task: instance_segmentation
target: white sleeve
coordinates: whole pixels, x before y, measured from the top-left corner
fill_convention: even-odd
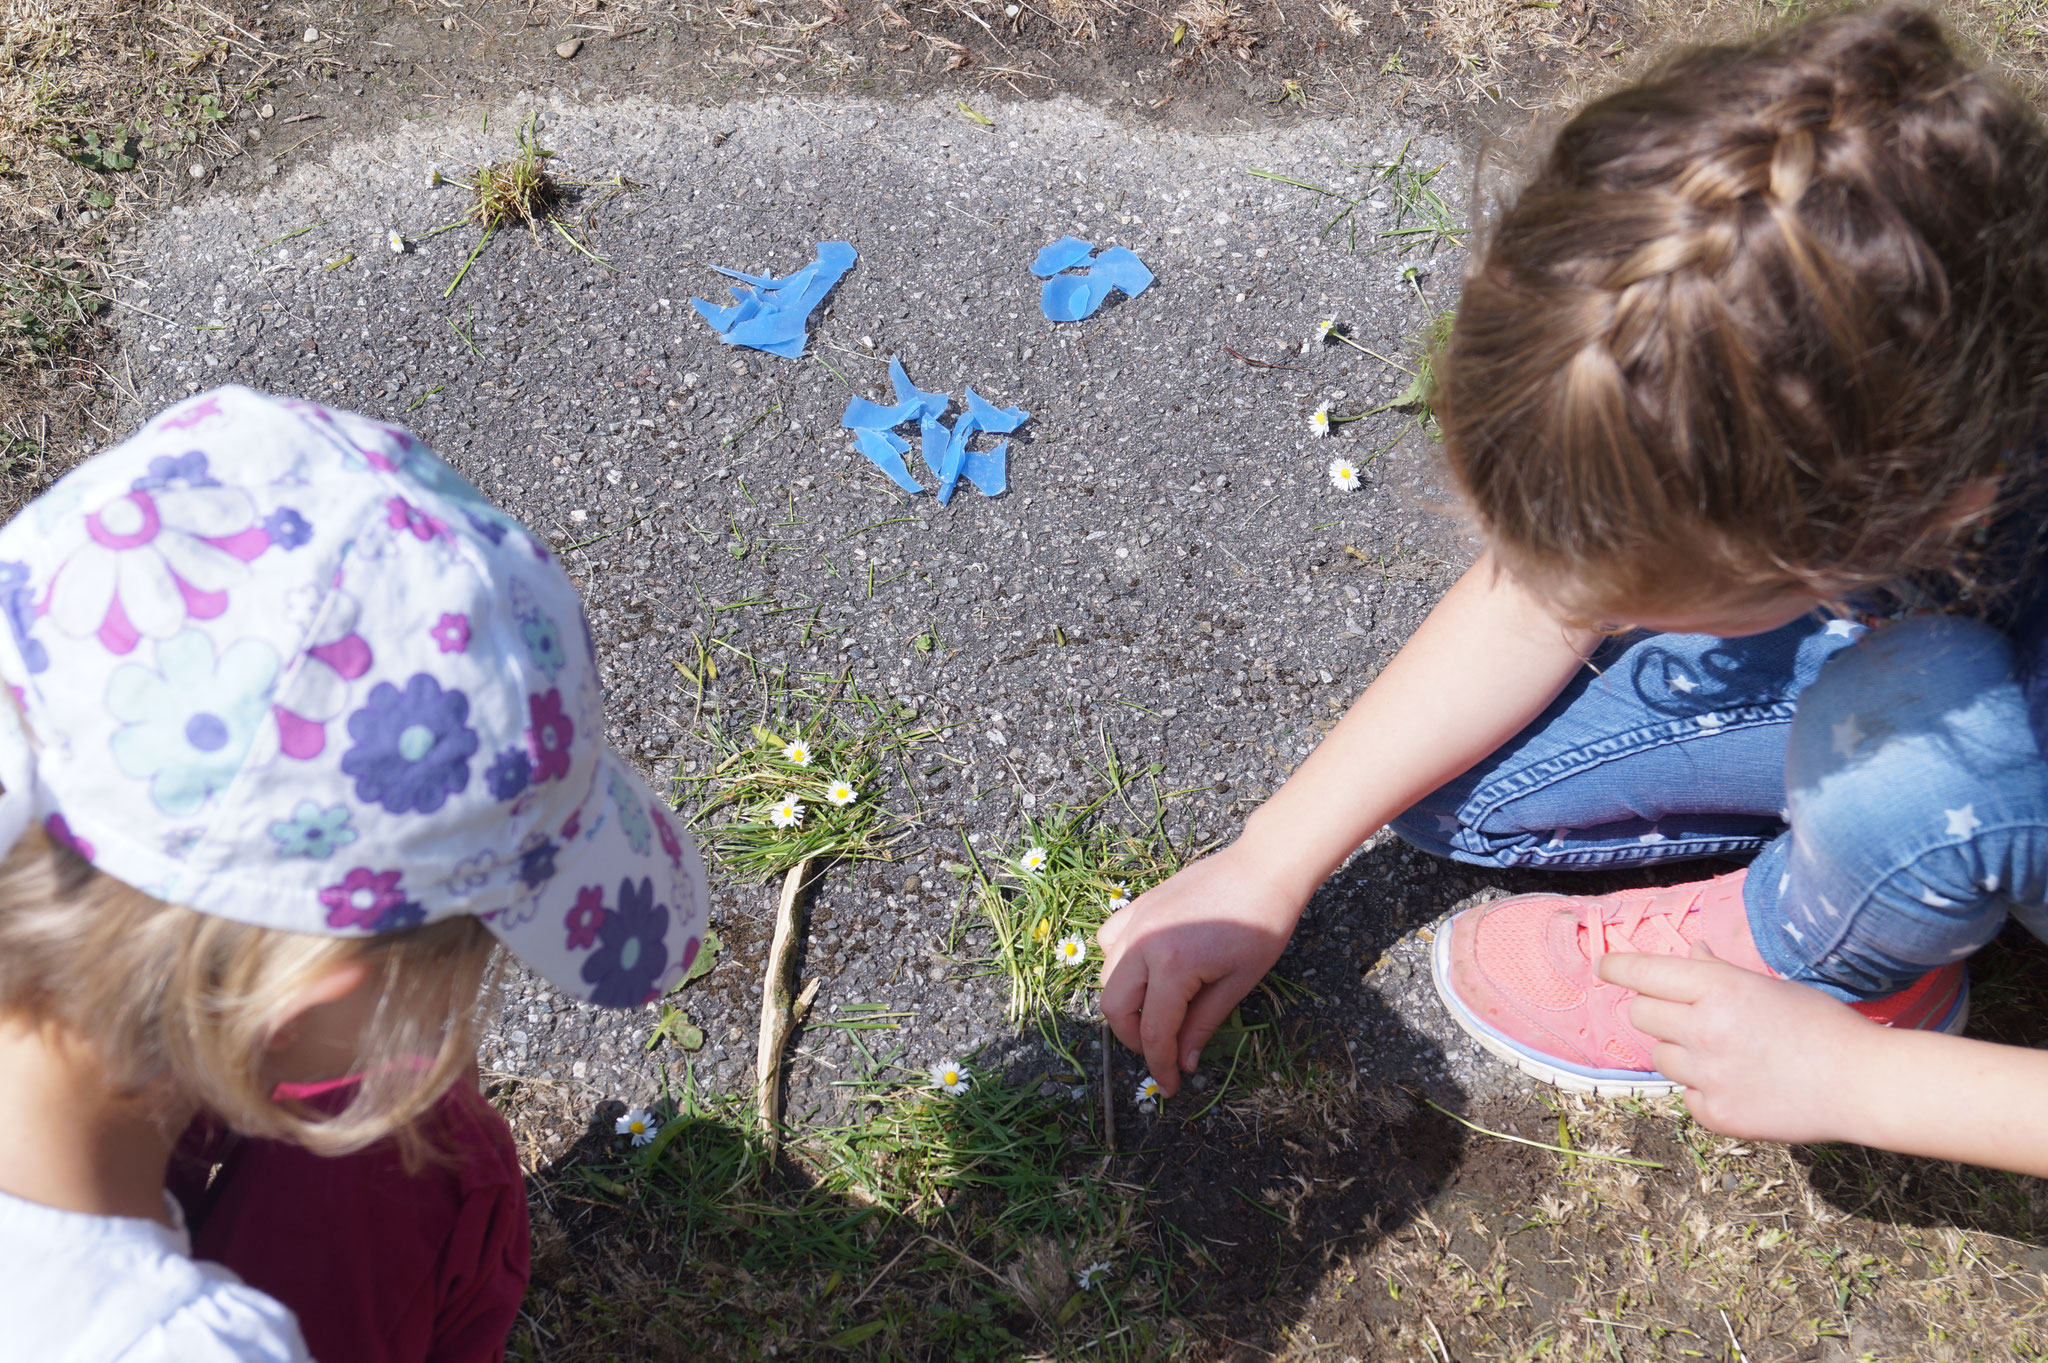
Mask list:
[[[293,1313],[275,1299],[230,1277],[216,1278],[169,1317],[145,1333],[121,1356],[120,1363],[312,1363]]]

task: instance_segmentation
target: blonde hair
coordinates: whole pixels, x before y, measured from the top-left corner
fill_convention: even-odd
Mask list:
[[[412,1160],[424,1149],[414,1125],[473,1061],[477,1020],[490,978],[494,940],[479,920],[465,916],[376,937],[330,937],[253,926],[167,904],[103,873],[38,828],[30,830],[0,863],[0,1011],[58,1031],[65,1041],[89,1047],[116,1091],[143,1101],[173,1096],[198,1103],[239,1133],[291,1142],[323,1155],[344,1154],[397,1134]],[[263,1060],[291,1002],[316,980],[353,962],[366,965],[379,1000],[354,1057],[363,1079],[345,1108],[331,1115],[271,1093],[263,1080]]]
[[[1833,594],[1910,577],[1992,588],[1955,510],[1980,482],[1999,479],[2001,507],[2023,505],[2041,490],[2036,442],[2048,428],[2048,137],[2021,99],[1953,53],[1936,20],[1918,9],[1890,7],[1834,15],[1743,45],[1688,51],[1573,117],[1474,255],[1440,376],[1439,408],[1451,469],[1510,568],[1598,613],[1613,603],[1688,605],[1799,590]]]

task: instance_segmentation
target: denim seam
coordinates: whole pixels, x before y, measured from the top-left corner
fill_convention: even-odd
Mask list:
[[[1778,702],[1766,707],[1748,706],[1720,713],[1742,716],[1708,728],[1698,725],[1697,718],[1634,730],[1570,749],[1537,763],[1515,769],[1474,790],[1460,806],[1459,817],[1466,826],[1474,828],[1503,805],[1591,769],[1634,754],[1711,733],[1722,734],[1790,722],[1796,708],[1793,702]]]
[[[1506,863],[1531,869],[1609,868],[1757,850],[1773,839],[1752,837],[1721,837],[1717,838],[1672,838],[1653,844],[1639,844],[1635,850],[1626,846],[1597,850],[1587,849],[1548,855],[1539,846],[1527,858]],[[1460,847],[1468,855],[1498,858],[1512,853],[1508,849],[1477,851]],[[1488,864],[1501,865],[1496,860]]]

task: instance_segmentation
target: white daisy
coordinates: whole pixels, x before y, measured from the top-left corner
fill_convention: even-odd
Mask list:
[[[1326,341],[1340,325],[1339,318],[1332,316],[1324,319],[1318,324],[1316,336],[1318,341]]]
[[[1109,886],[1110,893],[1109,906],[1113,912],[1128,907],[1131,902],[1126,885],[1118,882],[1111,882]]]
[[[1139,1104],[1163,1101],[1161,1094],[1161,1087],[1154,1077],[1147,1074],[1137,1087],[1134,1102]]]
[[[1331,428],[1331,422],[1328,402],[1324,402],[1314,411],[1309,419],[1311,427],[1315,434],[1319,436],[1329,436]]]
[[[1059,964],[1066,967],[1074,967],[1084,964],[1087,958],[1087,947],[1085,942],[1080,936],[1069,936],[1059,941],[1055,947],[1055,955]]]
[[[406,239],[398,230],[392,229],[387,234],[387,245],[390,251],[395,254],[404,254],[407,248]]]
[[[787,799],[773,808],[770,815],[773,825],[778,828],[787,828],[800,826],[805,812],[805,805],[794,799]]]
[[[631,1137],[633,1146],[643,1146],[654,1140],[661,1124],[646,1109],[632,1108],[616,1120],[615,1129],[617,1134]]]
[[[1086,1266],[1077,1272],[1077,1279],[1080,1289],[1084,1291],[1089,1290],[1096,1282],[1110,1271],[1111,1265],[1104,1261],[1097,1261]]]
[[[785,758],[794,764],[800,766],[808,766],[811,760],[811,751],[806,743],[802,739],[797,739],[786,745],[782,751]]]
[[[1044,846],[1034,845],[1021,858],[1019,864],[1024,871],[1035,874],[1043,870],[1050,858]]]
[[[842,780],[832,783],[828,791],[828,800],[835,806],[843,806],[853,803],[858,797],[858,789],[851,784]]]
[[[950,1096],[957,1096],[968,1091],[970,1084],[969,1076],[957,1062],[948,1060],[934,1064],[929,1072],[933,1085]]]
[[[1332,461],[1328,468],[1328,477],[1332,486],[1348,492],[1357,490],[1361,484],[1358,467],[1346,458],[1339,458]]]

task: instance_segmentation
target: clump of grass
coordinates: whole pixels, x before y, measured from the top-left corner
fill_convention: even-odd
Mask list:
[[[1138,834],[1118,829],[1103,821],[1099,803],[1077,810],[1059,809],[1043,819],[1026,819],[1016,846],[997,858],[974,854],[975,901],[994,934],[992,966],[1011,983],[1007,1015],[1013,1023],[1063,1014],[1076,993],[1099,984],[1100,953],[1094,935],[1119,906],[1174,875],[1186,861],[1158,820]],[[1062,942],[1081,941],[1086,954],[1078,964],[1064,963],[1059,952]],[[1042,854],[1042,863],[1029,865],[1034,853]]]
[[[1256,20],[1239,5],[1225,0],[1194,0],[1173,14],[1170,44],[1177,48],[1186,46],[1186,53],[1174,63],[1179,69],[1218,50],[1248,61],[1252,49],[1262,41],[1263,33]]]
[[[466,220],[482,225],[487,232],[508,224],[524,224],[538,242],[538,225],[549,218],[561,200],[563,191],[548,171],[546,162],[555,154],[539,147],[534,139],[535,116],[531,114],[521,126],[514,155],[475,170],[465,183],[473,196]]]
[[[849,678],[824,677],[825,688],[813,692],[773,680],[764,689],[760,710],[745,723],[707,722],[702,735],[718,756],[709,775],[680,781],[697,786],[700,801],[691,820],[722,865],[745,877],[768,880],[809,859],[886,860],[892,844],[909,829],[910,819],[887,806],[882,798],[892,763],[909,785],[902,759],[916,744],[938,737],[937,730],[916,725],[910,708],[863,695]],[[834,790],[851,787],[852,799],[835,804]]]

